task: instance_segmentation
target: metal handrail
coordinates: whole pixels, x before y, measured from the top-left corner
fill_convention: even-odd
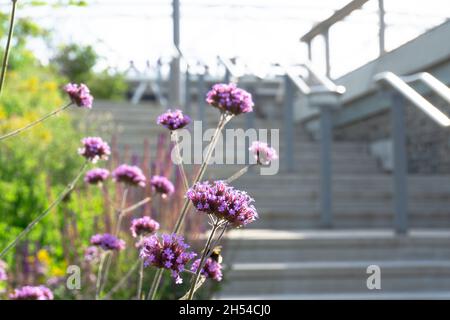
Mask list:
[[[377,82],[383,81],[387,83],[417,107],[427,114],[429,117],[442,126],[446,127],[450,126],[450,118],[416,91],[401,78],[392,72],[383,72],[376,75],[373,79]],[[423,73],[420,75],[414,75],[406,80],[410,80],[414,79],[421,80],[437,93],[445,99],[450,102],[450,90],[445,85],[435,78],[428,74]]]
[[[424,83],[431,89],[450,104],[450,89],[442,82],[429,73],[427,72],[421,72],[416,74],[404,77],[402,77],[404,81],[409,82],[421,81]]]
[[[305,61],[307,62],[302,63],[302,66],[318,81],[320,85],[324,87],[327,91],[336,93],[341,94],[345,93],[346,90],[344,86],[338,85],[335,84],[331,79],[326,76],[324,76],[319,72],[316,69],[310,61]]]

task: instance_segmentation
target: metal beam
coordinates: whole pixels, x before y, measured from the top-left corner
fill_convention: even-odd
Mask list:
[[[380,56],[386,52],[385,47],[385,34],[386,26],[385,19],[385,15],[384,0],[378,0],[379,14],[379,54]]]
[[[370,0],[353,0],[345,6],[337,11],[328,18],[317,24],[307,33],[301,37],[300,41],[305,42],[309,42],[318,35],[322,34],[322,33],[328,29],[337,22],[342,20],[349,15],[354,11],[361,8],[361,7]]]

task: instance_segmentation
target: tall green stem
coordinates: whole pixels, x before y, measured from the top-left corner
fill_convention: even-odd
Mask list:
[[[73,189],[80,178],[83,174],[88,163],[87,160],[81,168],[79,172],[75,178],[59,195],[56,200],[51,203],[50,206],[31,222],[12,242],[8,244],[8,246],[2,250],[0,254],[0,259],[11,249],[16,246],[19,241],[25,236],[43,219],[50,213],[52,209],[58,205]]]
[[[188,297],[188,300],[192,300],[195,292],[196,285],[199,279],[203,265],[206,259],[206,257],[209,251],[211,243],[217,230],[219,226],[219,221],[217,221],[213,226],[207,241],[203,250],[199,265],[198,266],[194,279],[194,281],[192,282]]]
[[[8,65],[9,55],[13,33],[15,20],[15,14],[16,10],[17,0],[12,0],[12,8],[10,17],[10,21],[8,35],[2,64],[2,68],[0,76],[0,95],[1,95],[6,75],[6,73]]]
[[[0,141],[5,140],[9,138],[19,134],[24,131],[36,125],[57,114],[71,106],[73,104],[71,101],[70,103],[51,112],[39,119],[32,122],[21,128],[17,129],[2,136],[0,136]]]

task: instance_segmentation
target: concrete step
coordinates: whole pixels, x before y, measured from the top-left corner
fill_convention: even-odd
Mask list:
[[[222,291],[222,295],[247,295],[257,293],[273,294],[282,293],[296,294],[323,293],[331,294],[338,293],[366,293],[371,292],[367,287],[367,267],[371,265],[378,265],[381,270],[381,287],[383,292],[397,292],[406,291],[410,292],[421,291],[439,291],[446,292],[450,291],[450,260],[437,261],[410,260],[389,261],[367,260],[369,261],[323,262],[289,262],[267,263],[250,263],[234,264],[226,274],[227,280]]]
[[[423,291],[419,290],[414,292],[406,291],[400,291],[384,292],[381,290],[372,290],[366,293],[357,292],[339,293],[310,293],[300,294],[290,293],[268,294],[260,293],[247,295],[231,294],[227,295],[219,292],[215,297],[215,299],[222,300],[450,300],[450,291]]]
[[[223,253],[224,259],[229,263],[266,263],[297,261],[337,261],[372,260],[385,261],[408,260],[450,260],[450,248],[448,244],[450,240],[450,230],[430,230],[418,229],[412,230],[406,235],[398,235],[392,230],[387,229],[375,230],[366,229],[350,230],[341,229],[337,230],[293,230],[247,229],[233,230],[228,233],[225,242]]]

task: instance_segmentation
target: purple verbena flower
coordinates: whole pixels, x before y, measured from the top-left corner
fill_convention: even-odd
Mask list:
[[[152,187],[152,190],[156,192],[161,193],[162,197],[165,198],[170,195],[174,193],[175,189],[174,186],[170,180],[163,176],[156,175],[151,178],[151,179],[150,183]]]
[[[92,104],[94,99],[90,92],[89,88],[84,84],[79,84],[68,83],[64,88],[64,90],[69,96],[74,103],[79,107],[92,108]]]
[[[238,115],[242,113],[248,113],[253,111],[254,102],[253,103],[251,94],[244,90],[239,88],[235,84],[229,83],[231,84],[215,84],[209,92],[207,93],[206,102],[211,105],[223,111],[229,112],[235,115]]]
[[[273,160],[279,158],[275,149],[271,147],[266,143],[258,141],[254,141],[249,149],[254,155],[255,159],[256,160],[258,164],[268,165]]]
[[[169,109],[164,113],[159,116],[157,120],[157,124],[160,124],[170,130],[175,130],[180,129],[188,125],[191,121],[190,117],[186,115],[184,115],[182,111],[178,109],[177,109],[173,111]]]
[[[1,260],[0,261],[0,281],[6,281],[8,278],[6,270],[7,266],[5,262]]]
[[[85,182],[90,184],[101,185],[109,176],[109,170],[102,168],[95,168],[93,169],[88,171],[85,176],[84,179]]]
[[[213,258],[208,258],[205,263],[203,269],[202,267],[201,275],[205,276],[207,278],[213,279],[217,281],[221,281],[222,279],[222,265],[218,262],[212,259]],[[193,263],[191,267],[191,272],[196,272],[198,268],[200,263],[200,259],[196,259]]]
[[[159,230],[160,226],[158,222],[154,220],[147,216],[143,216],[145,217],[137,218],[132,220],[130,229],[133,237],[135,238],[142,235],[145,235],[153,233]]]
[[[83,147],[78,150],[79,154],[86,158],[90,162],[95,163],[99,160],[107,160],[111,152],[109,145],[105,142],[99,137],[86,137],[81,140]]]
[[[53,300],[53,294],[51,290],[44,286],[25,286],[16,289],[15,288],[14,293],[10,294],[10,299],[13,300]]]
[[[140,257],[144,262],[144,266],[154,266],[158,268],[164,268],[170,270],[173,278],[178,285],[183,282],[180,273],[185,270],[185,265],[197,255],[193,252],[188,251],[189,246],[184,241],[183,237],[176,234],[163,234],[160,239],[157,235],[152,235],[147,237],[143,240],[140,253]]]
[[[128,164],[122,164],[114,170],[112,174],[113,180],[117,182],[121,182],[131,186],[136,186],[145,187],[146,183],[146,178],[140,168],[136,166],[126,165]]]
[[[99,250],[97,246],[93,245],[86,248],[84,254],[84,260],[87,262],[94,262],[98,260],[100,256],[100,254]]]
[[[256,220],[258,216],[256,209],[251,203],[254,201],[246,192],[235,189],[222,181],[216,181],[211,184],[208,182],[201,182],[197,183],[187,191],[186,195],[189,200],[191,200],[196,209],[199,211],[215,215],[217,218],[227,220],[233,227],[240,227],[248,224]]]
[[[124,249],[126,244],[125,245],[125,241],[120,239],[113,235],[106,233],[104,234],[97,234],[91,237],[90,242],[92,245],[101,247],[104,250],[112,250],[119,251]]]

